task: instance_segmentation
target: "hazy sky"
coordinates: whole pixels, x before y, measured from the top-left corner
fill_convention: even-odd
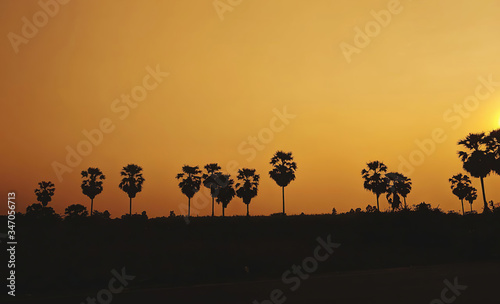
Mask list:
[[[250,214],[268,214],[281,211],[281,190],[268,176],[270,158],[276,150],[292,151],[298,165],[297,179],[286,188],[287,213],[329,213],[334,206],[339,212],[375,204],[375,195],[364,190],[360,173],[368,161],[381,160],[393,171],[403,170],[413,181],[413,189],[407,200],[412,205],[424,201],[447,210],[460,210],[460,204],[449,188],[448,177],[463,171],[457,155],[457,141],[471,132],[489,131],[500,126],[500,2],[492,0],[476,1],[453,0],[385,1],[294,0],[90,1],[74,0],[64,4],[47,0],[46,14],[37,1],[5,0],[0,2],[1,99],[2,156],[1,193],[16,191],[19,212],[37,200],[33,192],[40,180],[52,180],[57,186],[51,206],[61,214],[69,204],[81,203],[89,207],[89,200],[80,190],[80,171],[97,165],[106,175],[103,193],[95,199],[94,208],[101,211],[108,209],[114,218],[128,212],[128,196],[118,188],[121,168],[130,163],[142,165],[146,182],[132,205],[134,213],[146,210],[149,216],[167,216],[171,210],[180,215],[188,200],[177,187],[176,175],[184,164],[201,166],[217,161],[225,171],[231,171],[233,166],[255,168],[261,175],[259,194],[250,205]],[[491,176],[485,179],[487,199],[500,202],[500,177]],[[206,196],[199,193],[192,207],[192,214],[209,215],[211,211]],[[236,197],[226,209],[226,215],[244,215],[247,207]],[[100,127],[106,131],[89,146],[83,133]],[[89,154],[67,162],[68,147]],[[56,174],[55,161],[73,171]],[[414,163],[413,170],[401,165],[403,159]],[[389,207],[385,197],[380,200],[383,210]],[[478,199],[473,207],[479,211],[482,204]],[[221,214],[221,207],[216,205],[216,214]],[[472,181],[479,190],[479,180]],[[3,203],[0,212],[7,212]]]

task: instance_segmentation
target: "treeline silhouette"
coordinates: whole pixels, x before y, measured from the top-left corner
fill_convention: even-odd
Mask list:
[[[260,176],[255,169],[244,168],[239,169],[236,177],[238,181],[236,185],[230,174],[221,173],[221,167],[216,163],[211,163],[204,166],[205,172],[200,171],[199,166],[184,165],[181,172],[175,176],[180,181],[178,185],[181,191],[188,199],[188,207],[187,216],[190,217],[191,200],[200,189],[201,185],[209,189],[212,199],[212,216],[214,216],[214,200],[222,206],[222,216],[225,216],[225,209],[235,196],[239,197],[247,207],[247,216],[249,216],[249,206],[252,199],[257,196]],[[297,168],[291,152],[277,151],[270,160],[272,167],[268,175],[282,188],[283,214],[285,214],[285,202],[284,189],[291,181],[295,180],[295,172]],[[81,172],[82,180],[81,188],[84,195],[90,197],[90,216],[110,217],[109,211],[101,212],[93,210],[94,198],[103,191],[103,183],[105,176],[99,168],[91,167]],[[142,167],[135,164],[130,164],[122,168],[120,173],[122,177],[118,187],[129,196],[129,216],[132,216],[132,200],[142,189],[145,179],[142,174]],[[39,202],[28,206],[26,212],[30,217],[58,216],[52,207],[47,206],[55,193],[55,185],[51,182],[42,181],[34,191]],[[72,218],[80,216],[88,216],[89,214],[86,207],[80,204],[74,204],[67,207],[64,214]]]

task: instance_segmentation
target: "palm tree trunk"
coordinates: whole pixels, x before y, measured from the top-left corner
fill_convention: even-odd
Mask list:
[[[284,187],[282,187],[282,192],[283,206],[283,214],[285,214],[285,198],[284,191]]]
[[[377,206],[377,210],[380,211],[379,206],[379,194],[376,194]]]
[[[190,216],[190,197],[188,197],[188,219]]]
[[[247,218],[249,215],[249,204],[245,204],[247,205]]]
[[[405,210],[409,209],[407,207],[406,199],[406,196],[403,197],[404,199]]]
[[[473,210],[472,207],[472,203],[470,203],[471,210],[471,214]]]
[[[464,210],[463,199],[461,199],[462,208],[463,216],[464,214]]]
[[[482,190],[483,195],[484,207],[483,213],[487,213],[489,210],[486,199],[485,192],[484,182],[483,177],[480,178]]]
[[[223,202],[222,205],[222,216],[225,217],[225,211],[224,213],[225,209]]]
[[[90,216],[92,216],[93,212],[93,199],[91,199],[91,205]]]
[[[130,201],[129,214],[131,217],[132,205],[132,199],[130,196]]]
[[[212,217],[214,217],[214,197],[212,197]]]

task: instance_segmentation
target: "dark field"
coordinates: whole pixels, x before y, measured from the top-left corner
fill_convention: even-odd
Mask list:
[[[108,285],[114,269],[119,272],[124,268],[127,275],[134,275],[123,292],[113,295],[113,303],[251,303],[255,300],[262,304],[276,288],[282,291],[275,302],[292,303],[430,303],[434,298],[438,299],[446,286],[444,280],[468,286],[453,303],[499,303],[496,287],[500,284],[500,214],[462,216],[434,211],[419,212],[379,213],[358,213],[338,215],[206,218],[192,218],[188,226],[182,217],[149,219],[139,217],[123,220],[106,220],[95,218],[83,218],[63,221],[20,217],[17,222],[18,231],[17,274],[17,303],[85,303],[88,296],[93,297]],[[317,238],[340,244],[329,253]],[[293,274],[293,265],[301,265],[303,272]],[[315,255],[319,246],[323,261]],[[286,281],[282,281],[282,276],[287,270]],[[309,263],[314,257],[316,265]]]

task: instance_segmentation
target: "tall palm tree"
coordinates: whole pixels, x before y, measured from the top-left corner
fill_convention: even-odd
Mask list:
[[[120,173],[123,177],[119,185],[120,189],[127,193],[130,199],[130,204],[129,215],[132,215],[132,198],[135,198],[137,193],[142,190],[142,186],[145,180],[142,175],[142,168],[139,166],[134,164],[130,164],[124,167],[123,166],[121,173]]]
[[[455,174],[452,178],[448,179],[451,184],[452,193],[460,199],[461,201],[463,216],[464,214],[464,208],[463,201],[466,197],[469,194],[471,185],[471,181],[468,175],[460,174]]]
[[[477,133],[475,134],[471,133],[464,139],[459,141],[458,144],[461,145],[467,149],[467,151],[459,151],[458,154],[463,163],[463,168],[473,176],[473,177],[480,178],[484,204],[484,213],[490,212],[486,198],[484,184],[484,178],[488,176],[491,173],[494,161],[494,155],[487,146],[487,139],[485,133]]]
[[[380,211],[379,204],[379,199],[380,195],[387,192],[388,183],[388,179],[385,175],[385,172],[387,172],[387,166],[382,162],[374,161],[367,163],[367,168],[363,169],[361,173],[364,180],[364,188],[369,191],[373,192],[376,196],[377,204],[377,210]]]
[[[220,188],[220,182],[218,179],[219,174],[221,173],[220,171],[221,167],[216,163],[212,163],[204,166],[206,173],[204,173],[202,177],[203,181],[203,185],[210,190],[211,195],[212,199],[212,218],[214,215],[214,200],[218,193],[218,189]]]
[[[487,140],[487,146],[489,150],[493,155],[494,160],[493,161],[492,168],[491,166],[492,171],[498,175],[500,175],[500,129],[496,129],[498,130],[491,131],[487,137],[486,142]]]
[[[86,171],[81,171],[81,175],[83,179],[81,186],[82,191],[84,195],[88,196],[91,200],[90,215],[93,215],[93,201],[95,197],[103,191],[103,181],[105,178],[104,174],[102,173],[100,169],[96,168],[89,167]]]
[[[222,215],[224,218],[225,214],[225,209],[230,202],[232,200],[236,193],[234,189],[234,181],[230,176],[229,174],[220,174],[220,176],[219,177],[223,186],[220,188],[216,199],[217,202],[222,204]]]
[[[41,202],[42,206],[42,207],[46,207],[47,205],[51,200],[55,192],[55,185],[50,181],[47,182],[43,181],[38,183],[38,188],[34,190],[35,193],[39,202]]]
[[[243,168],[238,171],[237,179],[242,182],[236,184],[236,195],[241,198],[247,207],[247,216],[249,216],[249,206],[251,199],[257,195],[258,191],[259,180],[260,176],[256,174],[256,170],[254,169]]]
[[[471,208],[471,212],[473,211],[472,207],[473,201],[477,199],[477,189],[471,186],[468,188],[468,192],[465,198],[469,203]]]
[[[292,152],[277,151],[271,159],[270,164],[273,165],[273,169],[269,173],[270,177],[282,188],[283,210],[283,214],[285,214],[285,203],[284,188],[289,185],[291,181],[295,180],[295,172],[297,168],[296,164],[293,160]]]
[[[182,193],[188,197],[188,217],[190,217],[190,199],[200,190],[201,180],[201,171],[198,166],[192,166],[184,165],[182,168],[182,173],[177,174],[176,179],[182,180],[178,183]]]

